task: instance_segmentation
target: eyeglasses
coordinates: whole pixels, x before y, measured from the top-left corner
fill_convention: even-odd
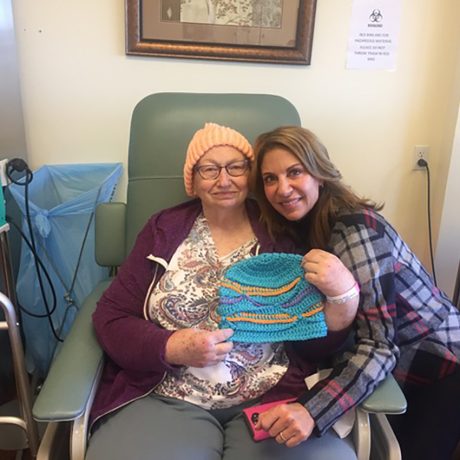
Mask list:
[[[222,166],[210,164],[206,165],[198,165],[194,167],[194,171],[198,172],[202,179],[209,180],[214,180],[218,178],[220,174],[222,169],[226,170],[227,174],[233,177],[238,177],[244,175],[249,168],[249,163],[247,160],[243,160],[230,163]]]

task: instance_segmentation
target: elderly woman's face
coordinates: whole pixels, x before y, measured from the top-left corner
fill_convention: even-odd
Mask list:
[[[249,169],[247,158],[235,148],[228,146],[219,146],[211,149],[200,159],[195,168],[193,179],[193,187],[195,195],[201,199],[204,208],[230,208],[242,206],[247,197],[249,187],[248,183]]]

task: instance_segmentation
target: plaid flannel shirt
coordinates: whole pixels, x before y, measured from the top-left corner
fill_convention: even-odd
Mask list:
[[[370,210],[340,215],[333,228],[329,249],[345,264],[355,277],[361,288],[359,310],[354,324],[356,336],[354,349],[343,353],[338,360],[330,377],[316,384],[303,400],[307,409],[315,420],[319,434],[323,434],[344,413],[361,402],[391,371],[403,388],[406,383],[425,384],[447,376],[460,364],[460,313],[451,303],[445,294],[436,288],[431,277],[391,225],[380,215]]]

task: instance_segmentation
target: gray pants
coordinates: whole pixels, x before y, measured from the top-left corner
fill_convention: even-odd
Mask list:
[[[357,460],[352,441],[340,439],[332,430],[320,438],[315,436],[294,448],[288,448],[271,439],[256,443],[252,439],[241,413],[241,407],[222,410],[208,411],[189,403],[153,395],[134,402],[105,419],[96,430],[90,440],[86,460],[127,460],[250,460],[329,460],[333,459],[348,460]]]

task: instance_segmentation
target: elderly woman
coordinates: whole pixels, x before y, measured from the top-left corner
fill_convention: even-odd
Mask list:
[[[340,173],[331,161],[327,149],[312,132],[300,127],[293,126],[279,128],[259,136],[255,144],[256,164],[256,190],[263,216],[273,236],[289,233],[305,246],[304,267],[307,279],[314,283],[318,275],[318,260],[325,257],[339,257],[353,274],[360,287],[360,303],[355,323],[356,344],[353,350],[343,355],[330,376],[315,386],[312,391],[304,396],[303,401],[317,432],[325,433],[338,418],[365,398],[391,371],[401,385],[408,403],[407,414],[395,416],[391,421],[401,446],[403,459],[449,460],[460,437],[460,313],[435,285],[432,278],[396,231],[377,211],[382,208],[371,201],[358,196],[342,182]]]
[[[259,443],[253,441],[242,417],[243,408],[264,402],[299,396],[305,389],[304,378],[315,371],[315,363],[342,343],[356,311],[357,299],[325,313],[329,331],[327,337],[298,343],[296,347],[282,343],[245,343],[229,341],[233,330],[218,328],[219,318],[216,312],[219,282],[225,269],[235,262],[261,252],[292,252],[294,248],[290,240],[282,238],[272,242],[259,220],[259,212],[255,202],[248,200],[248,178],[253,159],[253,148],[241,134],[230,128],[209,123],[196,132],[188,147],[184,169],[184,180],[187,194],[197,198],[153,215],[138,236],[135,246],[113,282],[99,302],[93,318],[97,336],[106,354],[105,369],[92,411],[93,432],[87,455],[87,459],[235,459],[286,459],[330,458],[355,459],[352,447],[333,434],[301,444],[308,436],[300,430],[296,420],[305,409],[298,403],[279,406],[271,411],[270,439]],[[317,287],[329,296],[355,282],[352,275],[341,263],[332,263],[323,279],[317,281]],[[342,279],[343,286],[337,286],[336,276]]]

